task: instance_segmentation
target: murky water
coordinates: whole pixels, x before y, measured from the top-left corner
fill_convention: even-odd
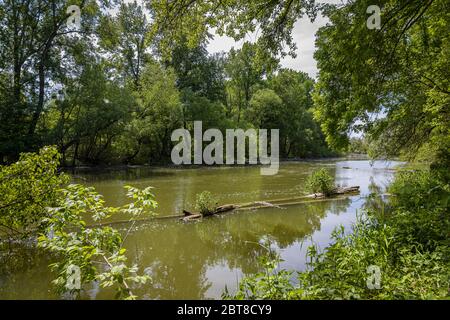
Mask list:
[[[152,276],[152,282],[132,291],[141,297],[151,299],[193,299],[220,298],[225,286],[232,292],[242,275],[258,271],[257,259],[265,250],[258,244],[267,238],[272,239],[273,245],[284,260],[281,267],[293,270],[304,270],[306,248],[313,242],[323,248],[329,243],[332,230],[338,225],[344,225],[348,231],[355,220],[357,212],[361,212],[371,188],[378,186],[383,190],[389,183],[393,176],[392,168],[400,163],[394,162],[377,161],[372,164],[368,161],[319,161],[315,162],[291,162],[281,164],[279,173],[274,176],[261,176],[259,167],[227,167],[183,169],[165,168],[155,169],[143,168],[93,173],[77,172],[74,180],[96,187],[104,196],[109,205],[120,205],[127,202],[123,185],[132,185],[141,188],[154,185],[154,192],[159,203],[158,215],[171,215],[193,207],[196,193],[207,190],[218,196],[220,204],[287,198],[305,194],[304,184],[307,177],[315,168],[326,167],[335,177],[336,183],[342,186],[360,185],[362,193],[342,200],[324,201],[290,206],[284,209],[273,208],[251,211],[231,213],[205,219],[196,223],[183,223],[175,219],[155,221],[140,224],[127,238],[125,245],[130,262],[136,263]],[[0,274],[0,298],[7,299],[21,298],[32,299],[60,298],[52,291],[51,281],[53,277],[48,268],[49,258],[31,251],[24,254]],[[113,297],[113,293],[94,286],[85,292],[84,298],[108,299]]]

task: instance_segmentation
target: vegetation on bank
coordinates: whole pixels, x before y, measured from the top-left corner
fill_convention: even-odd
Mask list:
[[[260,273],[248,276],[241,280],[239,289],[234,295],[225,291],[224,298],[247,299],[438,299],[450,297],[450,210],[450,184],[442,180],[439,172],[429,171],[399,172],[389,191],[391,195],[387,203],[377,202],[381,205],[378,209],[370,208],[362,215],[354,225],[350,233],[345,233],[343,227],[337,227],[332,234],[332,244],[321,251],[315,245],[309,248],[307,254],[307,270],[299,273],[278,269],[280,258],[272,253],[262,259]],[[372,287],[367,283],[373,280],[370,272],[374,265],[380,272],[379,288]],[[292,279],[295,275],[299,284],[293,284]]]
[[[147,281],[149,277],[137,275],[135,267],[127,265],[122,236],[113,227],[87,228],[84,214],[98,221],[120,212],[131,215],[147,214],[156,206],[150,190],[128,189],[133,203],[119,208],[106,207],[94,190],[81,186],[67,185],[67,178],[57,172],[58,164],[85,164],[150,163],[170,158],[172,130],[182,127],[192,130],[193,120],[203,121],[204,128],[253,128],[280,129],[280,157],[314,157],[341,151],[367,152],[374,157],[400,157],[430,163],[430,170],[400,173],[390,188],[391,197],[384,210],[369,209],[355,225],[350,235],[338,228],[333,235],[334,243],[320,253],[314,246],[309,252],[309,270],[298,275],[299,285],[290,284],[290,271],[276,271],[277,259],[271,256],[263,261],[263,272],[243,280],[235,298],[297,299],[334,298],[380,298],[387,299],[448,297],[449,250],[450,84],[450,4],[448,0],[381,1],[382,25],[379,30],[368,30],[366,24],[369,0],[350,1],[335,5],[306,1],[230,0],[218,1],[145,1],[144,5],[114,1],[72,1],[79,6],[84,17],[80,30],[67,30],[67,4],[62,0],[17,1],[0,2],[0,162],[6,164],[0,171],[0,227],[3,237],[52,252],[57,286],[61,291],[81,292],[67,284],[76,266],[83,270],[82,285],[95,280],[107,287],[114,284],[120,297],[133,297],[132,286]],[[319,71],[316,81],[301,72],[280,68],[279,60],[287,54],[294,56],[296,47],[292,34],[295,22],[305,14],[313,18],[320,12],[330,21],[317,32],[315,57]],[[219,54],[211,54],[206,51],[211,29],[242,41],[247,33],[260,30],[256,43],[244,42],[242,48]],[[368,289],[367,268],[374,265],[381,269],[381,289]],[[328,190],[329,178],[319,175],[313,180],[314,189]],[[209,196],[204,196],[200,210],[210,212]],[[354,132],[365,132],[364,140],[350,139]],[[21,154],[25,151],[36,151],[47,145],[56,145],[58,149],[45,147],[37,154]]]
[[[127,196],[133,201],[121,207],[107,207],[100,195],[92,188],[74,184],[68,184],[68,177],[57,172],[60,156],[55,147],[45,147],[37,154],[30,153],[21,155],[19,161],[9,166],[1,166],[0,171],[0,191],[2,195],[0,202],[0,245],[3,260],[8,253],[7,244],[13,242],[43,250],[49,253],[54,261],[50,266],[56,277],[53,283],[57,292],[61,294],[66,293],[78,297],[86,287],[96,280],[102,288],[111,287],[115,289],[117,298],[136,298],[132,291],[135,286],[146,282],[150,279],[148,275],[138,275],[139,268],[135,265],[128,265],[123,244],[133,225],[124,236],[117,230],[107,225],[91,228],[86,223],[87,219],[100,223],[112,216],[120,213],[135,219],[145,215],[153,215],[152,211],[157,205],[150,187],[142,190],[127,186]]]
[[[221,130],[238,128],[243,129],[255,128],[280,129],[280,157],[319,157],[335,154],[327,147],[319,123],[313,119],[312,91],[315,82],[306,73],[280,68],[278,57],[261,57],[259,46],[246,41],[241,48],[211,55],[207,50],[209,35],[205,30],[193,42],[190,36],[199,30],[195,26],[175,40],[163,30],[167,19],[162,16],[166,4],[153,1],[141,2],[109,1],[71,1],[79,6],[82,14],[81,30],[69,30],[65,22],[67,5],[65,1],[38,0],[31,4],[26,1],[7,1],[0,4],[0,85],[0,163],[13,163],[21,152],[34,152],[46,145],[57,145],[63,165],[108,165],[166,163],[170,161],[171,149],[177,143],[170,140],[174,129],[183,128],[193,131],[193,121],[203,121],[203,131],[213,127]],[[173,40],[167,49],[166,40]]]
[[[318,62],[319,74],[313,93],[314,115],[319,122],[329,145],[336,149],[347,149],[356,152],[367,150],[372,157],[389,157],[400,156],[404,159],[421,161],[430,165],[428,170],[398,173],[389,190],[391,195],[384,209],[367,209],[349,235],[344,233],[342,228],[337,228],[333,234],[333,243],[322,251],[312,246],[308,253],[308,270],[298,274],[298,285],[293,285],[289,280],[292,273],[276,270],[276,259],[269,263],[265,262],[261,273],[243,279],[234,298],[299,299],[408,299],[449,298],[450,249],[449,180],[450,155],[449,76],[450,7],[448,1],[440,0],[426,2],[418,0],[403,2],[387,0],[382,3],[382,26],[375,33],[367,29],[365,11],[372,2],[365,0],[323,6],[322,13],[331,21],[317,32],[315,58]],[[370,289],[367,284],[368,269],[375,265],[381,270],[381,289]],[[348,132],[365,132],[365,139],[352,139]]]
[[[450,270],[450,245],[449,241],[450,223],[449,206],[450,188],[445,170],[408,170],[398,172],[396,179],[389,189],[391,195],[387,203],[379,202],[379,209],[370,208],[355,224],[350,234],[345,234],[342,227],[337,227],[332,236],[334,242],[322,251],[313,246],[308,249],[308,270],[297,274],[298,285],[291,283],[294,272],[278,269],[279,258],[273,252],[261,258],[263,272],[244,278],[240,283],[239,291],[232,295],[226,291],[223,298],[252,299],[425,299],[448,297]],[[150,280],[149,276],[138,274],[139,266],[128,266],[123,243],[126,237],[110,226],[88,228],[85,218],[100,222],[115,214],[122,213],[134,218],[150,214],[157,204],[150,188],[142,190],[128,187],[128,195],[134,202],[117,208],[105,206],[101,196],[91,188],[78,185],[67,185],[68,179],[64,174],[58,174],[57,167],[60,157],[55,148],[48,147],[41,150],[39,154],[23,154],[17,163],[0,169],[0,188],[4,196],[0,204],[0,221],[1,239],[29,243],[49,252],[55,262],[50,265],[55,274],[54,286],[58,293],[68,292],[76,296],[93,281],[98,281],[102,287],[115,287],[118,298],[135,298],[133,288]],[[197,196],[197,209],[205,215],[216,207],[216,201],[209,192],[203,192]],[[368,266],[377,266],[381,272],[381,289],[367,288]],[[81,276],[78,283],[74,277],[74,268],[78,268]],[[325,176],[324,172],[315,172],[312,180]]]

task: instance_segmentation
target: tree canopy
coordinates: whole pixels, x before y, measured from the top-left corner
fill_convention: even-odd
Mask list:
[[[2,30],[0,48],[0,160],[6,163],[17,160],[22,151],[35,151],[46,145],[57,145],[62,157],[62,165],[139,163],[168,162],[172,145],[170,135],[174,129],[182,127],[192,130],[194,120],[204,121],[204,128],[259,128],[270,124],[248,116],[259,107],[271,113],[269,100],[259,100],[258,96],[270,89],[281,102],[278,112],[281,116],[276,123],[281,128],[285,156],[325,156],[328,151],[323,148],[314,148],[312,142],[306,143],[300,139],[319,139],[318,144],[324,146],[324,140],[319,127],[311,117],[311,88],[313,80],[296,71],[288,71],[294,81],[287,90],[276,84],[277,79],[287,72],[279,69],[279,58],[288,51],[293,55],[295,46],[289,32],[298,16],[313,11],[312,1],[301,2],[289,1],[284,3],[228,1],[216,4],[200,1],[149,2],[101,1],[73,1],[81,9],[81,24],[79,29],[67,26],[67,5],[57,1],[4,1],[0,6],[0,26]],[[241,48],[233,48],[228,52],[210,54],[206,49],[212,28],[241,40],[246,32],[252,32],[261,27],[263,36],[255,43],[245,42]],[[285,113],[296,114],[296,118],[287,117]]]
[[[366,11],[370,1],[357,1],[341,7],[335,6],[323,11],[331,22],[326,26],[321,28],[318,33],[315,57],[318,62],[319,76],[314,92],[315,113],[316,119],[320,122],[329,143],[336,148],[344,148],[348,145],[350,131],[366,131],[372,143],[374,155],[387,156],[402,154],[412,158],[425,149],[429,156],[449,148],[449,81],[450,59],[449,50],[450,18],[448,1],[382,1],[381,29],[377,30],[368,30],[365,25]]]
[[[368,29],[366,24],[369,1],[348,1],[338,5],[321,4],[312,0],[303,1],[231,0],[216,2],[190,0],[129,2],[121,1],[73,1],[82,11],[82,22],[79,31],[67,27],[67,6],[58,1],[3,1],[0,7],[0,25],[2,29],[0,45],[0,158],[5,162],[15,160],[22,151],[36,150],[46,144],[58,144],[65,164],[146,163],[165,161],[171,146],[168,133],[179,125],[192,130],[193,120],[203,120],[207,127],[256,127],[268,124],[254,116],[257,109],[281,115],[274,120],[280,128],[285,156],[315,156],[329,154],[323,139],[335,150],[347,150],[352,132],[364,131],[373,156],[402,155],[429,158],[448,158],[449,134],[449,35],[449,4],[446,0],[381,1],[381,29]],[[292,37],[294,23],[301,17],[314,18],[320,12],[330,21],[317,32],[315,57],[320,71],[316,82],[300,72],[280,69],[279,59],[287,54],[295,56],[296,43]],[[248,33],[258,34],[255,43],[244,42],[241,48],[218,54],[208,54],[206,47],[213,31],[242,41]],[[282,101],[275,112],[269,108],[278,98]]]

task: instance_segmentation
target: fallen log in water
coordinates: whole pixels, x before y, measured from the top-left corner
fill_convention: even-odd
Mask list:
[[[358,193],[360,187],[358,186],[353,186],[351,187],[339,187],[333,190],[329,196],[339,195],[353,193]],[[323,198],[328,197],[322,193],[315,193],[313,194],[312,194],[305,197],[312,198]]]
[[[234,210],[240,207],[238,206],[240,205],[232,204],[226,204],[228,205],[223,205],[216,208],[214,212],[213,212],[208,215],[215,215]],[[190,221],[198,219],[204,216],[200,213],[193,213],[186,210],[183,210],[184,217],[179,220],[188,221]]]
[[[198,213],[191,213],[188,215],[184,214],[186,215],[184,217],[179,220],[181,220],[186,221],[184,222],[195,220],[201,218],[202,218],[202,214]],[[185,212],[185,210],[182,211]]]
[[[240,207],[239,205],[235,204],[227,204],[225,205],[224,205],[217,207],[214,213],[215,214],[223,213],[226,212],[234,210]]]
[[[317,193],[304,196],[279,199],[276,199],[268,201],[256,201],[240,204],[227,204],[217,207],[215,211],[210,214],[211,216],[233,211],[243,211],[267,208],[278,208],[282,209],[287,206],[297,205],[306,203],[310,203],[322,201],[326,201],[341,200],[345,198],[341,195],[351,195],[359,192],[360,186],[353,186],[351,187],[340,187],[335,189],[330,196],[326,196],[321,193]],[[148,218],[127,220],[123,220],[97,224],[88,226],[90,228],[99,227],[109,225],[122,224],[132,222],[144,222],[153,220],[157,220],[177,218],[185,222],[194,221],[201,219],[203,215],[197,212],[191,212],[187,210],[183,210],[181,216],[180,214]]]
[[[320,199],[325,200],[329,200],[333,199],[332,196],[337,196],[341,195],[358,193],[360,186],[353,186],[351,187],[341,187],[337,188],[328,196],[326,196],[321,193],[313,194],[305,196],[284,199],[272,200],[270,202],[266,201],[257,201],[241,204],[229,204],[220,206],[213,212],[209,215],[214,215],[226,212],[237,210],[241,211],[246,210],[252,210],[264,208],[283,208],[284,206],[288,206],[295,205],[317,201]],[[189,221],[198,219],[203,216],[199,213],[194,214],[187,211],[183,210],[185,217],[181,219],[184,221]]]

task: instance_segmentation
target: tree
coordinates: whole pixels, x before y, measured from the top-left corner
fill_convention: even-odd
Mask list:
[[[78,185],[67,185],[69,176],[58,174],[60,156],[55,147],[45,147],[40,150],[39,154],[21,154],[20,161],[0,168],[0,189],[3,196],[0,202],[0,229],[2,238],[15,241],[18,245],[37,246],[47,251],[56,262],[49,266],[57,272],[57,278],[53,281],[59,293],[79,294],[84,285],[97,280],[102,287],[115,287],[117,291],[116,298],[135,298],[129,283],[144,283],[150,278],[146,275],[138,276],[138,266],[129,267],[126,263],[127,259],[124,254],[123,241],[119,231],[109,226],[88,227],[84,219],[88,216],[99,223],[117,213],[127,214],[136,219],[144,215],[151,216],[157,205],[150,187],[142,190],[127,186],[127,196],[134,201],[122,207],[107,207],[101,196],[94,189]],[[72,287],[71,279],[74,269],[78,271],[79,280]]]
[[[164,160],[170,156],[171,144],[171,132],[175,129],[180,127],[182,123],[182,116],[179,92],[175,86],[176,79],[175,74],[172,69],[165,69],[156,62],[148,62],[142,73],[140,89],[135,93],[137,105],[131,116],[131,120],[126,124],[117,141],[113,144],[117,157],[121,157],[123,162],[128,163],[134,161],[137,156],[142,164],[154,160]]]
[[[203,121],[206,127],[216,128],[220,128],[224,127],[225,118],[224,105],[226,103],[225,88],[225,71],[224,69],[225,59],[222,54],[208,54],[205,41],[197,46],[190,48],[186,41],[185,39],[174,47],[170,60],[165,63],[175,70],[177,78],[176,82],[181,94],[182,108],[183,126],[191,129],[195,120]]]
[[[81,63],[81,73],[77,79],[68,83],[64,96],[55,99],[49,104],[44,112],[38,127],[38,133],[42,136],[45,143],[50,144],[57,144],[63,157],[62,163],[66,165],[66,159],[71,159],[74,166],[78,160],[89,164],[97,164],[111,160],[111,145],[123,130],[125,123],[130,120],[131,112],[135,105],[135,100],[130,91],[107,79],[105,69],[105,63],[97,63],[86,58]]]
[[[11,79],[11,84],[2,89],[6,90],[6,99],[2,101],[0,118],[2,123],[12,123],[11,127],[4,125],[1,132],[1,153],[16,158],[20,150],[24,148],[32,149],[39,140],[35,133],[36,128],[43,111],[46,101],[51,94],[50,84],[58,82],[60,75],[66,71],[60,63],[65,57],[65,48],[70,46],[73,39],[73,35],[77,33],[90,34],[95,23],[95,17],[101,8],[105,8],[109,5],[109,1],[103,1],[99,4],[95,1],[75,1],[83,12],[83,23],[80,30],[72,30],[67,27],[66,22],[69,16],[66,12],[67,5],[59,1],[29,1],[25,0],[13,1],[8,0],[2,2],[0,12],[0,27],[2,31],[0,38],[0,74],[4,77]],[[8,141],[18,141],[18,148],[13,148]]]
[[[166,62],[167,65],[173,68],[177,76],[177,87],[182,91],[189,91],[199,96],[205,97],[211,101],[225,102],[224,91],[224,83],[225,79],[224,68],[224,59],[221,54],[217,54],[209,55],[206,49],[206,43],[202,43],[191,49],[186,42],[182,42],[174,48],[171,55],[171,59]]]
[[[219,35],[225,34],[232,37],[236,40],[242,40],[248,32],[253,32],[258,28],[261,35],[257,41],[262,56],[268,54],[274,57],[288,53],[294,56],[296,47],[291,34],[295,21],[304,14],[308,14],[313,19],[318,11],[314,0],[298,1],[289,0],[285,1],[255,0],[250,1],[244,0],[228,0],[217,2],[208,2],[197,0],[179,0],[168,2],[164,0],[147,2],[154,12],[154,33],[159,34],[160,46],[163,51],[168,51],[173,44],[187,37],[188,42],[192,47],[199,43],[208,34],[209,28],[215,28]]]
[[[150,55],[148,51],[150,47],[150,35],[151,25],[146,16],[145,8],[135,1],[128,3],[121,2],[117,16],[113,17],[108,15],[102,17],[101,23],[99,27],[99,34],[101,41],[101,46],[113,54],[114,58],[111,64],[118,73],[122,75],[123,82],[131,81],[134,88],[139,88],[142,71],[146,63],[150,59]]]
[[[0,6],[0,26],[4,31],[0,36],[0,160],[11,163],[23,150],[35,150],[44,145],[57,145],[62,155],[62,164],[105,164],[162,161],[168,156],[170,145],[169,132],[180,125],[190,129],[194,120],[204,121],[205,129],[213,127],[221,129],[251,125],[242,120],[250,106],[254,93],[261,89],[272,89],[283,101],[281,108],[284,114],[296,115],[277,122],[284,131],[283,148],[285,155],[296,154],[308,155],[299,151],[314,146],[308,141],[322,138],[310,121],[309,108],[309,81],[295,78],[270,82],[278,68],[279,55],[285,54],[284,45],[292,52],[294,45],[289,34],[296,16],[307,12],[313,15],[316,9],[311,0],[305,2],[287,1],[278,3],[262,0],[245,3],[239,0],[229,0],[214,5],[198,1],[187,2],[179,0],[170,3],[155,1],[145,3],[118,1],[75,1],[82,13],[81,29],[75,30],[66,27],[67,5],[54,1],[3,1]],[[229,53],[209,54],[206,49],[210,27],[240,39],[248,32],[254,31],[257,25],[263,32],[255,44],[245,43],[241,49]],[[199,11],[209,17],[190,15]],[[292,93],[283,92],[287,83]]]
[[[365,25],[366,17],[365,10],[370,3],[366,1],[351,2],[341,7],[331,7],[324,12],[330,18],[330,24],[320,29],[318,33],[316,57],[320,71],[314,95],[316,119],[320,122],[330,144],[336,148],[343,149],[348,145],[349,132],[363,130],[368,133],[368,138],[375,143],[374,155],[392,156],[400,153],[412,159],[422,148],[428,148],[429,160],[440,153],[441,161],[449,158],[447,153],[441,151],[449,149],[449,106],[450,100],[449,89],[450,52],[448,48],[450,44],[449,3],[441,0],[429,1],[384,1],[382,9],[382,25],[380,30],[368,30]]]
[[[282,101],[282,120],[280,136],[281,141],[281,145],[280,149],[285,156],[308,157],[321,156],[330,154],[321,131],[318,123],[313,119],[312,108],[313,106],[311,93],[314,85],[314,82],[307,74],[288,69],[280,69],[277,74],[268,78],[268,86],[275,91]]]
[[[265,63],[258,60],[257,53],[257,49],[256,45],[246,42],[245,42],[241,49],[237,50],[233,48],[229,51],[226,67],[225,67],[227,75],[229,79],[228,84],[228,88],[230,104],[237,106],[237,124],[240,120],[241,112],[249,107],[250,100],[256,85],[262,83],[263,77],[267,74],[267,70],[271,70],[278,64],[277,60],[273,59]]]
[[[313,119],[312,110],[312,102],[311,93],[314,83],[306,74],[288,69],[280,69],[277,74],[270,76],[268,80],[261,83],[268,88],[260,89],[254,93],[251,99],[249,107],[246,111],[244,118],[257,128],[272,129],[280,129],[280,152],[283,157],[307,157],[322,156],[330,154],[325,142],[324,137],[317,122]]]
[[[283,103],[281,99],[273,90],[269,89],[262,89],[255,92],[250,102],[250,107],[246,114],[246,118],[253,124],[258,128],[273,129],[282,129],[283,124],[285,115],[282,109]]]
[[[2,236],[18,239],[22,239],[41,232],[45,229],[42,219],[47,216],[46,207],[50,207],[56,205],[57,200],[57,190],[68,182],[68,176],[57,174],[57,167],[59,163],[60,156],[55,148],[45,147],[37,154],[22,154],[19,161],[9,166],[2,166],[0,169],[0,190],[2,194],[2,198],[0,202],[0,224]]]

